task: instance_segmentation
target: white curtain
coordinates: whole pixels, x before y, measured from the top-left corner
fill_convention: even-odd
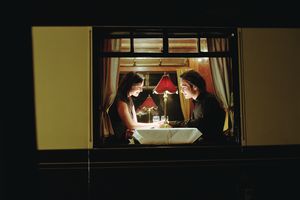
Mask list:
[[[191,105],[190,100],[186,100],[183,95],[181,91],[181,87],[178,87],[180,100],[180,104],[184,119],[184,120],[188,120],[190,117],[191,109]],[[180,75],[186,71],[191,70],[189,69],[177,69],[177,75],[178,85],[180,85],[180,80],[181,82]]]
[[[108,137],[114,134],[110,119],[108,113],[109,108],[112,104],[116,95],[118,85],[119,73],[119,58],[110,58],[106,57],[102,59],[102,65],[100,71],[101,71],[100,84],[100,112],[100,138],[103,139]],[[114,51],[118,51],[120,48],[120,43],[121,43],[120,39],[111,39],[104,41],[103,50],[109,52]]]
[[[209,58],[212,75],[214,85],[216,94],[220,99],[221,100],[226,111],[226,113],[228,117],[228,122],[230,126],[228,127],[230,132],[228,133],[232,134],[233,132],[234,113],[233,108],[233,98],[232,79],[231,75],[232,71],[232,67],[231,58],[219,57],[217,58]],[[228,39],[222,38],[208,38],[207,41],[208,51],[211,52],[229,51],[229,46]]]

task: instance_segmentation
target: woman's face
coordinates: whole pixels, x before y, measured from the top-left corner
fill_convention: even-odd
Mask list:
[[[144,82],[135,84],[132,86],[130,91],[129,92],[128,96],[132,96],[137,97],[139,96],[139,93],[143,91]]]

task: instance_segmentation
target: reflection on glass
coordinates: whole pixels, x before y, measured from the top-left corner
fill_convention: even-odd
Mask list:
[[[198,51],[198,47],[197,42],[198,44],[198,38],[170,38],[168,39],[169,43],[169,53],[197,53]]]
[[[134,52],[151,53],[161,53],[163,49],[163,39],[161,38],[134,38]]]
[[[207,38],[200,38],[200,51],[203,52],[208,52],[207,42]]]
[[[156,122],[160,121],[160,116],[156,115],[154,115],[153,118],[153,122]]]

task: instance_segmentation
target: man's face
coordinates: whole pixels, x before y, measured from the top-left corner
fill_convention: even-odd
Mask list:
[[[181,79],[180,88],[181,86],[181,91],[183,94],[185,98],[185,99],[189,99],[192,98],[193,90],[192,86],[187,81],[183,79]]]

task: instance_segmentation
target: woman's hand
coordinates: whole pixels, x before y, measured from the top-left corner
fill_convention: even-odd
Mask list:
[[[127,129],[125,134],[125,138],[128,139],[132,139],[132,135],[134,134],[135,130],[136,129]]]
[[[166,120],[161,120],[159,121],[158,122],[159,126],[157,127],[160,128],[164,125],[165,121]]]
[[[152,123],[152,128],[160,128],[164,123],[164,122],[162,119],[161,121],[155,122]]]

